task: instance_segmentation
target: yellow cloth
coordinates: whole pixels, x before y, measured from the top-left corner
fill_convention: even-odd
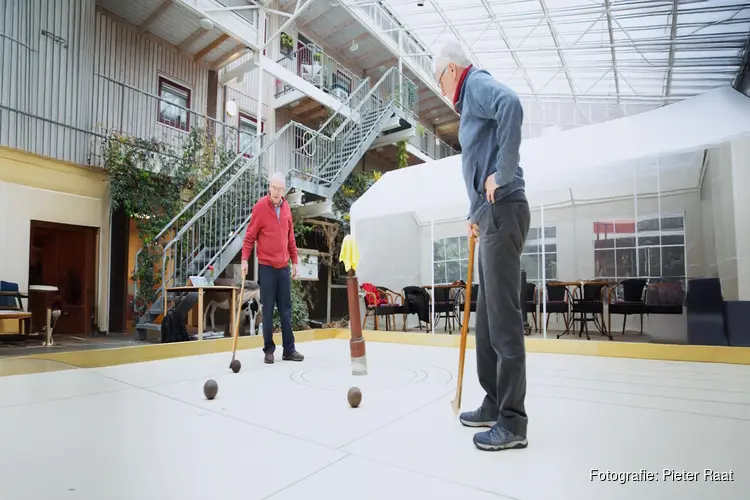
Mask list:
[[[352,269],[356,270],[360,255],[355,241],[351,235],[347,235],[343,240],[339,260],[344,263],[346,272]]]

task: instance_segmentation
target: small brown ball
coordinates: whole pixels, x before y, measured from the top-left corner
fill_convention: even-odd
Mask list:
[[[218,392],[218,386],[217,382],[212,379],[210,379],[205,382],[204,387],[204,394],[208,400],[212,400],[215,398]]]
[[[239,372],[241,368],[241,364],[239,360],[237,358],[230,363],[230,367],[231,369],[234,373],[238,373]]]
[[[362,398],[362,394],[359,388],[353,387],[349,389],[347,396],[348,401],[351,407],[356,408],[360,405]]]

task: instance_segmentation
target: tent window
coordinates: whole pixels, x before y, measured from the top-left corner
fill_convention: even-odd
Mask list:
[[[465,236],[446,238],[435,241],[433,249],[435,282],[437,284],[448,284],[460,280],[466,280],[468,268],[468,238]]]
[[[527,281],[540,286],[542,282],[542,265],[545,265],[545,275],[544,277],[546,282],[557,280],[557,251],[556,226],[544,226],[544,247],[542,247],[542,228],[538,227],[534,227],[530,228],[526,241],[522,255],[522,270],[526,271],[527,275]],[[544,253],[544,263],[542,258]]]
[[[595,273],[597,278],[618,280],[633,277],[652,279],[663,279],[684,280],[686,272],[684,215],[657,216],[658,215],[640,217],[637,223],[634,219],[599,221],[594,222],[593,232],[595,261]]]

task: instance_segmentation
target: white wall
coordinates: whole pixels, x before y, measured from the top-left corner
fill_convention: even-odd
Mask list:
[[[750,300],[750,231],[750,199],[747,195],[747,189],[750,184],[750,138],[726,144],[711,151],[701,191],[701,202],[703,209],[704,244],[705,250],[705,275],[721,278],[723,298],[730,300]]]
[[[750,138],[732,143],[732,163],[734,216],[736,243],[736,257],[738,281],[738,300],[750,300],[750,197],[747,190],[750,186]]]

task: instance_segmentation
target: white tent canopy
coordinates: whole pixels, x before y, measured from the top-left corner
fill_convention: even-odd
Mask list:
[[[699,188],[704,151],[750,135],[750,99],[728,87],[714,90],[693,98],[641,114],[527,140],[522,144],[521,160],[527,185],[526,191],[532,208],[591,200],[601,201]],[[388,172],[352,205],[350,212],[353,231],[361,253],[358,275],[362,282],[370,281],[396,290],[426,281],[424,272],[419,272],[431,258],[433,241],[456,234],[443,235],[444,228],[435,223],[460,220],[467,216],[469,203],[461,170],[461,156],[454,156],[442,160]],[[430,232],[430,239],[425,241],[425,230]]]
[[[703,151],[750,134],[750,99],[730,87],[722,87],[662,108],[607,122],[573,129],[524,141],[521,147],[521,161],[527,185],[527,195],[532,206],[551,205],[567,201],[614,198],[633,194],[633,180],[635,176],[653,176],[658,164],[662,192],[698,187]],[[350,212],[352,222],[398,214],[413,214],[419,224],[464,217],[468,214],[468,199],[461,171],[461,155],[388,172],[352,205]],[[656,182],[650,188],[656,193]],[[647,186],[639,186],[640,193]]]

